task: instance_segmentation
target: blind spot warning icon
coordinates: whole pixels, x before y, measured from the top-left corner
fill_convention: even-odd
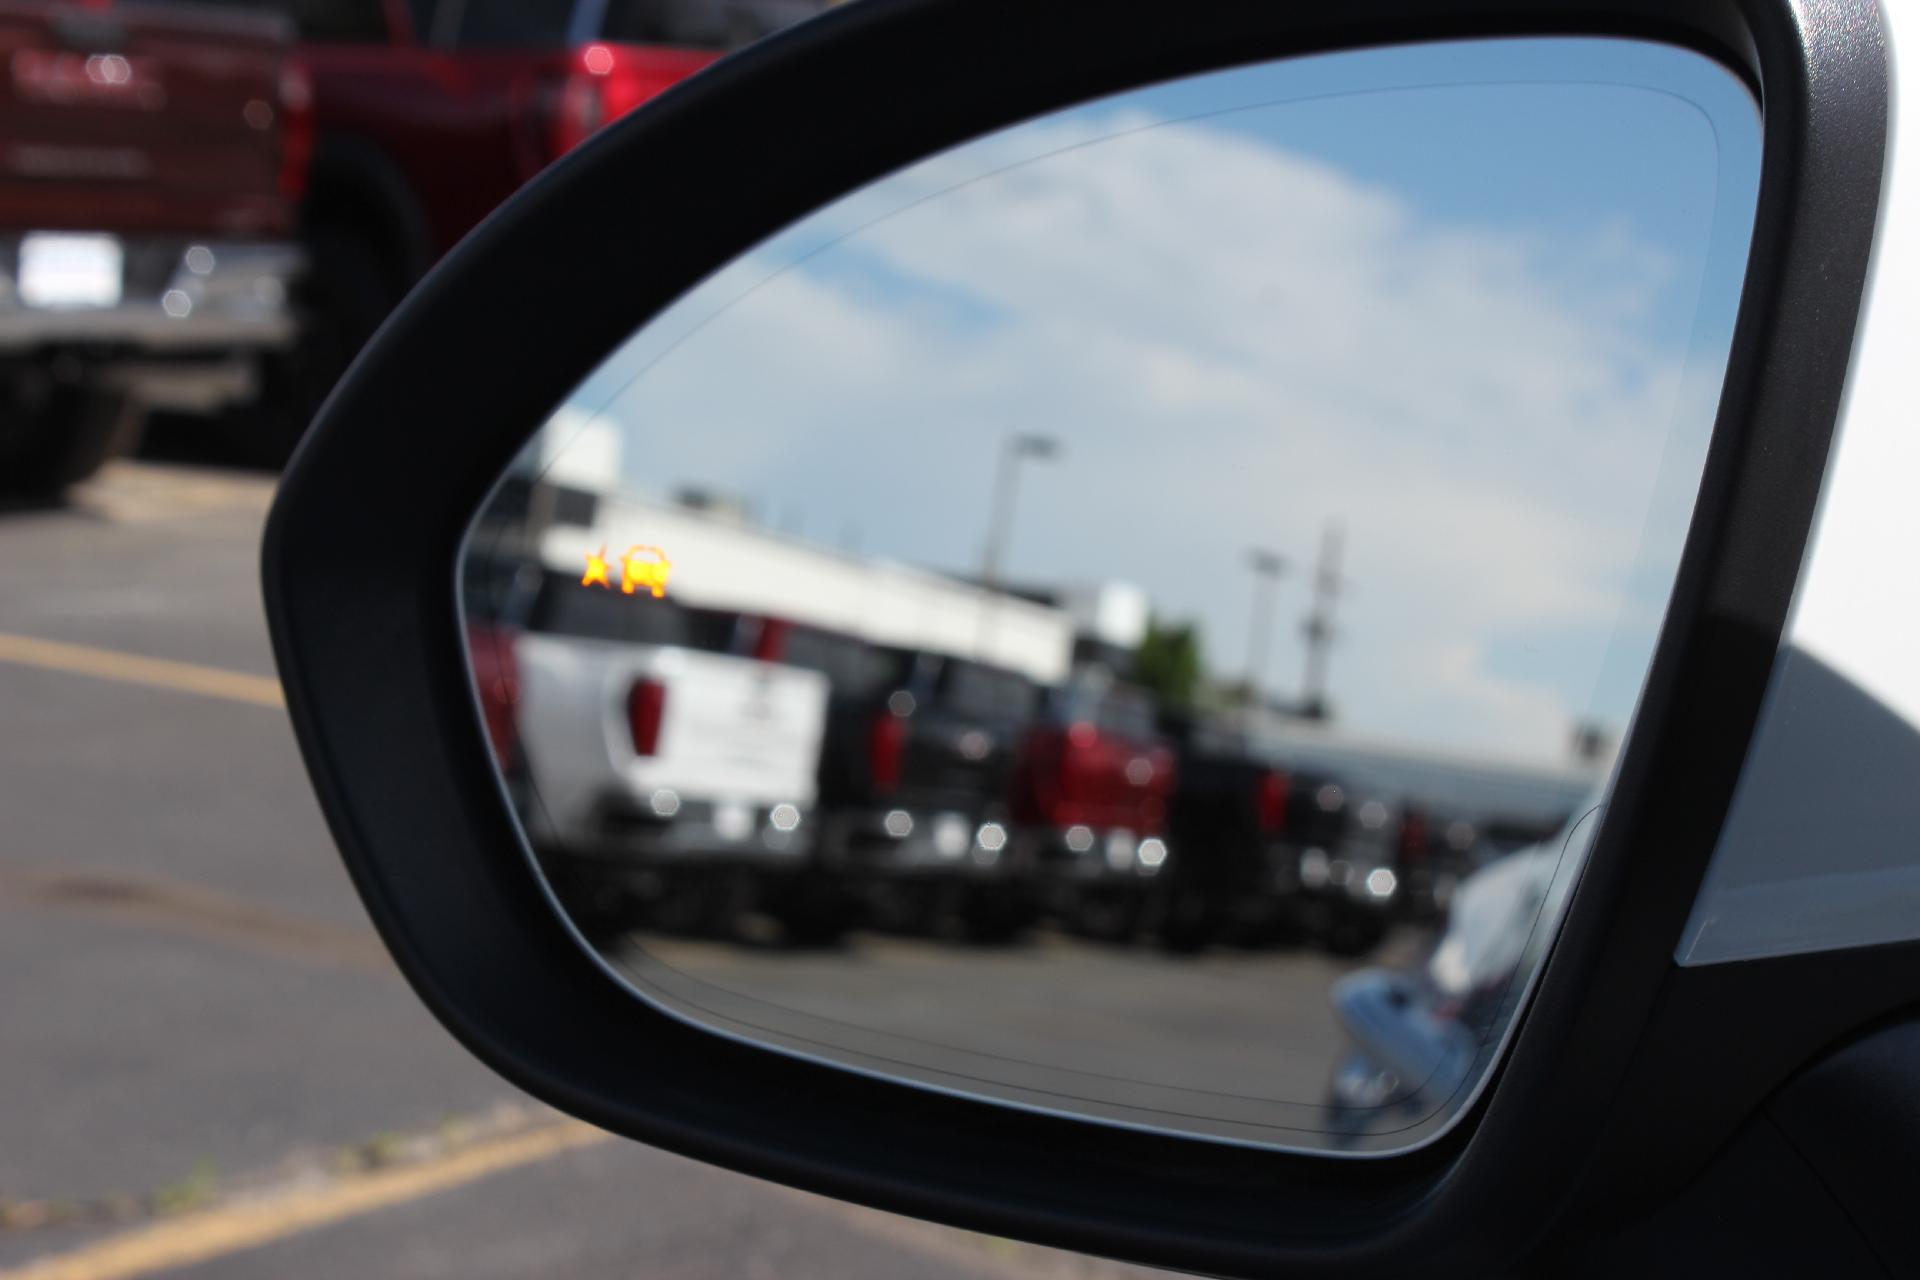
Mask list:
[[[597,552],[586,553],[587,569],[581,580],[581,586],[591,586],[597,584],[604,588],[611,589],[609,578],[609,564],[606,558],[606,548],[604,543]]]
[[[636,544],[627,549],[621,559],[622,593],[631,595],[644,586],[656,600],[663,597],[673,565],[659,547]],[[652,559],[641,559],[642,554]]]

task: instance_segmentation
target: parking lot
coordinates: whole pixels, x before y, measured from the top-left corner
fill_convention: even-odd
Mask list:
[[[617,1140],[544,1110],[471,1060],[407,992],[367,925],[311,798],[282,709],[259,607],[254,555],[271,485],[260,477],[142,463],[115,465],[61,507],[7,510],[0,524],[0,805],[9,820],[0,855],[0,1006],[6,1009],[5,1094],[0,1106],[0,1277],[180,1275],[1124,1275],[1108,1264],[913,1223],[735,1176]],[[857,1008],[906,1034],[932,1023],[1003,1027],[1013,1054],[1070,1044],[1038,1014],[1071,1002],[1099,1026],[1085,1052],[1132,1068],[1254,1072],[1273,1097],[1313,1097],[1338,1044],[1324,995],[1340,965],[1315,950],[1222,951],[1175,963],[1149,949],[1100,947],[1045,932],[1014,947],[981,948],[862,933],[842,947],[798,951],[715,941],[653,940],[653,954],[689,974],[836,1015]],[[1249,1034],[1252,1008],[1272,1014],[1266,1035]]]
[[[1284,1104],[1314,1104],[1323,1100],[1335,1059],[1346,1043],[1332,1012],[1328,990],[1339,975],[1363,964],[1394,964],[1419,944],[1420,934],[1406,929],[1364,960],[1338,960],[1311,946],[1220,948],[1195,956],[1169,956],[1154,946],[1095,944],[1046,930],[1004,946],[951,944],[876,934],[857,934],[843,946],[805,951],[657,937],[629,943],[611,957],[648,973],[654,966],[635,965],[637,946],[712,997],[704,1003],[718,1009],[751,1007],[804,1014],[824,1033],[852,1028],[854,1039],[888,1045],[931,1078],[976,1078],[983,1061],[1044,1069],[1070,1079],[1110,1078]]]
[[[271,489],[259,477],[121,463],[59,507],[0,514],[0,765],[0,1008],[5,1008],[5,1096],[0,1101],[0,1276],[268,1275],[1049,1276],[1132,1274],[1105,1264],[918,1224],[731,1175],[615,1139],[544,1111],[470,1059],[406,990],[370,932],[312,801],[280,703],[258,601],[255,546]]]

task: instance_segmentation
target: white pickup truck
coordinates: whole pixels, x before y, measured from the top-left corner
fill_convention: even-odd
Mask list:
[[[803,874],[812,846],[816,778],[828,696],[827,679],[815,672],[700,649],[689,614],[672,602],[586,587],[560,574],[547,575],[523,628],[512,641],[518,752],[529,784],[522,819],[561,895],[577,916],[617,928],[648,918],[673,928],[710,925],[754,876]]]

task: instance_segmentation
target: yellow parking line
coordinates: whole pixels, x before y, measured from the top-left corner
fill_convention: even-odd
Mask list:
[[[0,632],[0,661],[138,684],[277,708],[284,706],[284,696],[277,680],[228,670]]]
[[[0,1273],[0,1280],[123,1280],[194,1265],[444,1191],[504,1171],[605,1141],[613,1135],[579,1121],[565,1120],[541,1128],[475,1143],[423,1163],[354,1175],[253,1202],[244,1201],[167,1219],[61,1254],[48,1256]]]

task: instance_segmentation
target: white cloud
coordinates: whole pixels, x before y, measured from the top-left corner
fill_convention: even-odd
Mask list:
[[[806,507],[816,537],[857,523],[866,549],[967,569],[976,563],[995,448],[1004,432],[1037,429],[1063,438],[1065,458],[1024,472],[1012,569],[1025,577],[1130,577],[1148,587],[1162,610],[1202,618],[1215,667],[1233,674],[1243,663],[1250,586],[1241,557],[1255,543],[1309,557],[1327,519],[1346,524],[1351,583],[1333,668],[1335,701],[1360,728],[1539,756],[1559,753],[1598,676],[1601,652],[1624,610],[1623,643],[1650,646],[1658,608],[1626,596],[1637,553],[1671,564],[1707,432],[1711,388],[1683,387],[1681,360],[1648,339],[1649,319],[1679,266],[1616,221],[1579,240],[1430,224],[1397,194],[1243,135],[1184,125],[1143,129],[1090,146],[1082,119],[1019,131],[1020,154],[1048,156],[913,204],[766,281],[690,334],[619,395],[610,411],[630,428],[636,482],[655,490],[695,480]],[[1286,629],[1266,668],[1271,684],[1292,688],[1305,593],[1297,576],[1282,602]],[[1692,414],[1677,430],[1661,507],[1653,511],[1657,476],[1680,399]],[[914,190],[938,190],[958,162],[945,158],[901,180]],[[905,203],[866,195],[822,217],[856,226],[872,208]],[[642,345],[617,358],[624,377],[654,355]],[[746,262],[728,287],[769,274],[767,264]],[[1642,528],[1658,528],[1662,546],[1642,548]],[[1529,660],[1502,671],[1509,649]]]

